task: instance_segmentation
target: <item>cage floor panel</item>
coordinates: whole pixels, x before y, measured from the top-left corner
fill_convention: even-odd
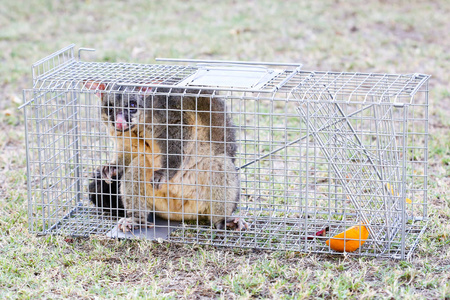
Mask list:
[[[326,236],[315,236],[315,233],[330,225],[330,221],[305,222],[305,219],[301,219],[287,221],[282,218],[278,218],[247,216],[246,220],[249,225],[249,229],[245,231],[221,230],[212,229],[210,226],[197,224],[170,221],[149,215],[149,221],[153,221],[154,226],[150,228],[136,229],[127,233],[120,232],[117,227],[118,218],[102,214],[95,208],[79,206],[71,214],[62,219],[45,233],[72,236],[88,236],[93,234],[102,235],[112,238],[126,239],[141,238],[153,240],[160,239],[183,243],[200,244],[216,246],[235,247],[269,250],[286,250],[307,253],[323,253],[336,254],[340,253],[330,249],[325,242],[335,234],[336,230],[331,229]],[[357,251],[347,254],[395,258],[400,259],[402,255],[401,251],[402,247],[401,233],[399,229],[390,241],[385,241],[380,245],[379,241],[371,240],[370,235],[368,239]],[[426,228],[426,222],[422,221],[410,222],[405,226],[405,257],[409,258]],[[332,228],[345,228],[351,225],[347,222],[332,221]]]

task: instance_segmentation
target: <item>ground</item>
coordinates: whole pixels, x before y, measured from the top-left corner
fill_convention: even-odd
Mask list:
[[[21,1],[0,0],[0,183],[0,298],[7,298],[162,298],[356,298],[437,299],[450,297],[450,200],[448,194],[450,186],[450,44],[450,2],[446,0],[426,1],[329,1],[130,1]],[[216,248],[141,241],[119,241],[93,237],[86,239],[47,236],[41,237],[28,233],[25,147],[23,115],[17,108],[22,102],[22,89],[31,87],[30,66],[39,59],[71,43],[97,49],[96,53],[83,53],[86,60],[152,63],[156,57],[302,62],[305,69],[393,73],[423,73],[432,75],[430,82],[429,203],[429,227],[410,261],[302,254],[293,252],[273,252]]]

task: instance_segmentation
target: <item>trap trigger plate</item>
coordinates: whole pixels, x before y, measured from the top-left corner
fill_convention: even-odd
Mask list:
[[[154,240],[159,239],[168,240],[171,233],[178,229],[182,227],[182,222],[165,220],[158,217],[154,217],[151,213],[148,218],[149,222],[153,222],[154,226],[150,228],[146,228],[136,229],[129,232],[124,232],[119,229],[117,225],[112,229],[106,233],[106,236],[111,238],[126,239],[145,239]]]

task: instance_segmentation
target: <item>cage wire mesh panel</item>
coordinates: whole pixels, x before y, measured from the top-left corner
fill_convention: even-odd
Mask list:
[[[427,176],[428,76],[420,74],[407,75],[302,71],[299,66],[234,62],[192,62],[187,65],[150,65],[85,62],[75,56],[73,44],[33,65],[33,88],[24,91],[26,125],[30,231],[40,234],[61,234],[79,236],[102,234],[113,237],[162,238],[178,242],[323,253],[339,253],[330,248],[329,239],[353,226],[365,226],[369,238],[344,236],[344,243],[356,238],[359,248],[348,254],[403,258],[410,257],[426,227],[427,217]]]

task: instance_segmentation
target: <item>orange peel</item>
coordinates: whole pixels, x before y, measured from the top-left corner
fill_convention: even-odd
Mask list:
[[[338,234],[326,241],[326,244],[332,249],[339,252],[351,252],[356,251],[359,247],[363,245],[367,239],[369,235],[367,228],[363,225],[355,225],[342,232]]]

